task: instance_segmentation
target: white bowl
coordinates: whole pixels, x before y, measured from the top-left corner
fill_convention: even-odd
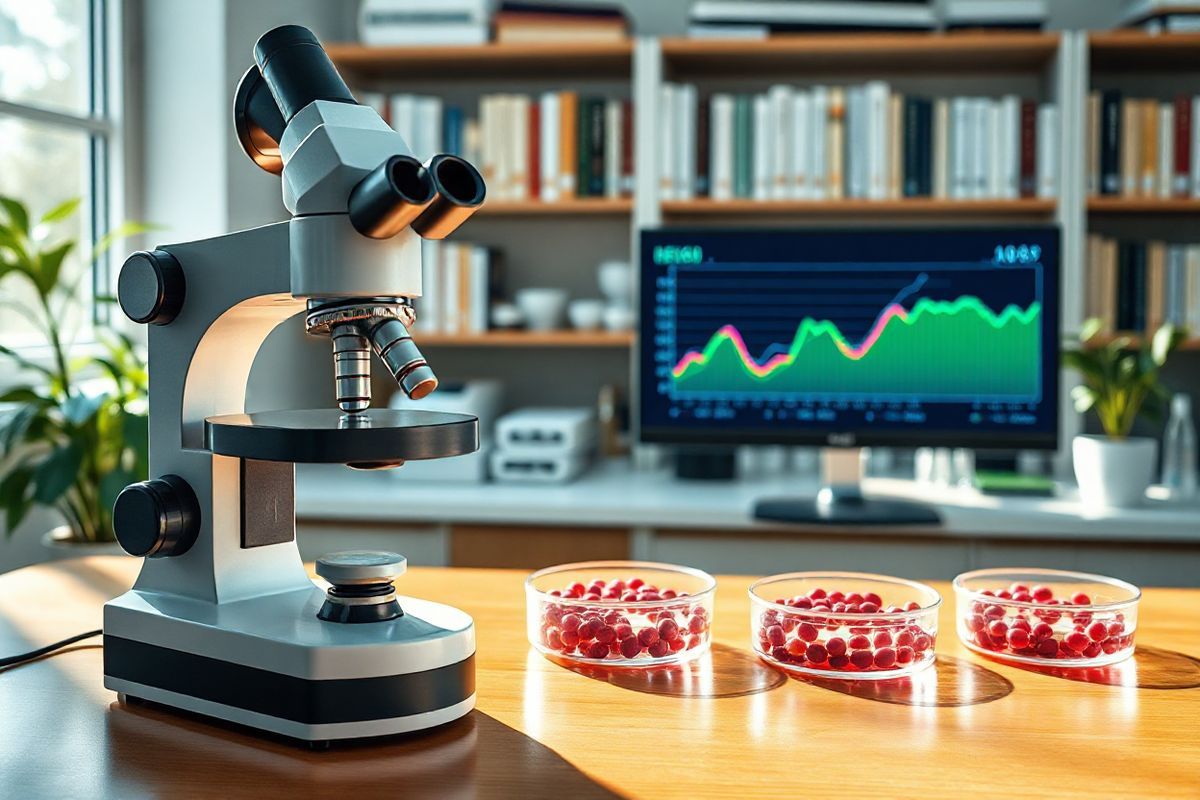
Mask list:
[[[516,304],[524,316],[529,329],[537,331],[553,330],[561,327],[568,296],[566,290],[554,288],[529,288],[520,290],[515,295]]]
[[[596,330],[602,326],[604,318],[605,305],[603,301],[594,299],[580,299],[571,302],[567,308],[568,319],[573,327],[580,330]]]
[[[631,329],[635,322],[635,313],[632,308],[619,305],[611,305],[604,310],[604,323],[606,328],[610,331],[623,331]]]
[[[633,294],[633,274],[629,263],[624,261],[607,261],[601,263],[598,268],[598,281],[600,289],[610,303],[615,305],[632,306]]]
[[[501,302],[494,305],[491,310],[491,322],[493,327],[500,329],[507,329],[516,328],[524,324],[525,319],[520,309],[512,303]]]

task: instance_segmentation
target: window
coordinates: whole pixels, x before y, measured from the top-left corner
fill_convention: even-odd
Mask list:
[[[98,294],[108,294],[110,275],[108,258],[102,258],[88,276],[88,256],[95,241],[112,227],[116,187],[109,177],[118,155],[114,89],[117,70],[112,37],[118,22],[120,0],[0,0],[0,193],[24,201],[35,218],[69,197],[84,199],[77,216],[55,226],[57,236],[75,238],[79,244],[63,273],[81,276],[81,304],[66,311],[66,328],[77,342],[91,340],[92,323],[108,320],[107,306],[90,302]],[[41,343],[20,314],[7,309],[0,311],[0,341],[15,348]],[[19,293],[17,281],[9,280],[2,290],[8,299]]]

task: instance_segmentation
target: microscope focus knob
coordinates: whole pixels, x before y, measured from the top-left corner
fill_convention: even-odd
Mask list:
[[[182,555],[193,545],[200,527],[200,509],[196,496],[186,481],[176,475],[166,475],[161,478],[132,484],[121,491],[113,507],[113,525],[119,543],[125,551],[134,556],[155,558]]]
[[[135,322],[143,324],[166,325],[174,319],[182,308],[185,294],[185,281],[182,268],[172,255],[162,250],[133,252],[124,262],[118,278],[118,300],[124,313]]]

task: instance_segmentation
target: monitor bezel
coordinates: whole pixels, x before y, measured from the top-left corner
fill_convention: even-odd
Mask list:
[[[713,446],[763,445],[845,447],[883,446],[904,447],[956,447],[982,449],[1055,451],[1060,448],[1063,413],[1061,393],[1062,260],[1062,231],[1058,224],[1026,225],[915,227],[857,227],[813,228],[672,226],[640,228],[637,232],[638,273],[635,280],[639,323],[638,337],[632,359],[631,391],[635,440],[650,445]],[[1021,233],[1053,236],[1055,246],[1053,271],[1058,302],[1059,330],[1054,333],[1059,346],[1053,350],[1054,367],[1051,371],[1047,407],[1054,415],[1052,430],[1048,432],[933,430],[875,430],[786,429],[767,431],[746,428],[703,431],[665,427],[647,427],[642,424],[642,367],[645,326],[648,312],[642,289],[650,248],[646,234],[681,235],[700,233],[707,235],[826,235],[879,233],[928,235],[942,233],[1016,235]]]

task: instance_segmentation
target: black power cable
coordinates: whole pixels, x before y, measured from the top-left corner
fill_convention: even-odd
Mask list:
[[[85,639],[91,638],[102,634],[101,629],[97,629],[79,634],[73,636],[32,651],[15,655],[0,658],[0,668],[22,664],[52,653],[65,647]]]

